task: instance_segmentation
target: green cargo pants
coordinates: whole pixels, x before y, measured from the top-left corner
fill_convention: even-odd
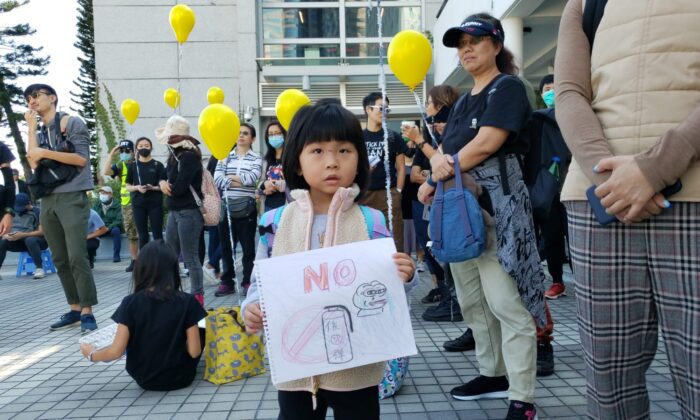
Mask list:
[[[42,199],[40,220],[43,231],[53,258],[68,304],[73,305],[78,304],[82,307],[90,307],[98,303],[95,284],[92,272],[89,266],[86,243],[87,229],[90,209],[88,197],[83,191],[50,194]]]

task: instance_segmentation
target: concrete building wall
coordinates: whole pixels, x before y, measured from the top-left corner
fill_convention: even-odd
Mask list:
[[[187,42],[182,45],[180,58],[178,45],[169,23],[169,11],[177,3],[173,0],[94,0],[96,70],[100,84],[104,84],[111,92],[118,106],[124,98],[132,98],[139,102],[141,110],[140,115],[133,127],[127,128],[129,139],[145,136],[155,140],[154,131],[174,112],[163,102],[163,91],[168,88],[179,88],[181,95],[181,105],[178,113],[190,121],[193,136],[201,139],[197,127],[198,114],[207,106],[206,93],[210,86],[220,86],[225,92],[225,103],[237,112],[247,105],[257,106],[257,77],[255,35],[256,8],[253,0],[192,0],[187,3],[195,12],[196,22]],[[168,154],[164,147],[156,146],[154,156],[162,160]],[[104,163],[108,151],[101,137]],[[102,104],[107,105],[106,95],[102,92]],[[202,151],[209,154],[205,146]]]

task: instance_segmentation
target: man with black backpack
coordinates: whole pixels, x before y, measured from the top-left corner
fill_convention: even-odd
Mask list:
[[[57,93],[51,86],[44,84],[33,84],[25,89],[24,94],[29,108],[24,115],[28,126],[28,150],[27,157],[36,175],[41,173],[39,166],[52,168],[53,173],[67,173],[66,177],[53,180],[49,187],[45,178],[33,178],[34,182],[28,183],[34,188],[31,192],[40,191],[42,195],[40,221],[70,308],[57,322],[51,325],[51,330],[58,330],[80,324],[82,333],[97,329],[97,324],[92,312],[92,306],[98,303],[94,280],[89,266],[85,240],[85,227],[88,223],[90,206],[86,191],[92,190],[93,184],[89,162],[89,134],[84,122],[79,118],[57,112]],[[43,123],[42,128],[37,127],[39,118]]]

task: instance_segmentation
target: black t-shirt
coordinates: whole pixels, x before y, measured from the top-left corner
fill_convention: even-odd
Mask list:
[[[369,159],[372,160],[372,156],[377,156],[380,160],[378,164],[371,170],[369,187],[368,189],[372,191],[385,189],[386,179],[384,164],[384,135],[383,130],[375,132],[364,129],[363,131]],[[400,134],[389,129],[389,162],[392,188],[396,186],[396,156],[400,154],[405,154],[407,147]]]
[[[148,162],[141,162],[137,161],[129,165],[126,178],[126,183],[133,185],[147,185],[158,186],[159,182],[167,179],[167,174],[164,165],[160,162],[153,159]],[[141,207],[151,207],[162,206],[162,192],[158,191],[149,191],[143,194],[139,192],[130,192],[132,204]]]
[[[129,340],[127,346],[126,370],[141,387],[153,390],[152,384],[170,384],[174,386],[187,382],[191,383],[198,359],[193,359],[187,351],[186,338],[186,330],[195,325],[206,316],[206,312],[192,295],[182,292],[178,292],[168,300],[157,300],[143,291],[126,296],[111,318],[116,322],[129,328]]]
[[[414,157],[412,166],[416,166],[420,167],[421,170],[431,170],[430,160],[427,157],[422,151],[423,150],[418,150],[415,156]]]
[[[508,137],[502,148],[505,153],[523,152],[518,141],[518,134],[527,121],[531,113],[531,108],[522,82],[516,77],[502,74],[498,76],[477,95],[472,95],[468,92],[463,95],[454,106],[450,113],[442,138],[443,153],[452,155],[456,153],[477,135],[480,127],[485,126],[490,126],[504,129],[510,132]],[[498,84],[495,90],[491,92],[495,83],[499,78],[506,78]]]
[[[413,183],[410,179],[410,171],[411,167],[407,167],[405,180],[404,187],[401,194],[401,200],[402,218],[405,220],[409,220],[413,218],[412,213],[412,201],[417,201],[417,195],[420,184]]]

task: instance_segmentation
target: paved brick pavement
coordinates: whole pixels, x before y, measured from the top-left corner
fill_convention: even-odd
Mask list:
[[[80,334],[78,329],[51,333],[47,327],[66,311],[66,304],[57,276],[53,274],[42,280],[14,277],[15,268],[9,260],[0,273],[0,419],[36,419],[105,417],[160,419],[272,419],[277,417],[276,393],[267,374],[217,387],[198,378],[189,388],[167,393],[141,390],[124,371],[124,362],[90,364],[79,354],[77,342]],[[507,400],[492,400],[468,402],[453,400],[448,393],[450,389],[477,374],[474,352],[446,353],[442,351],[442,343],[461,334],[465,326],[455,323],[428,323],[419,318],[425,307],[419,301],[429,288],[428,277],[424,276],[422,285],[415,293],[412,306],[413,323],[419,354],[411,358],[408,377],[398,395],[381,403],[382,419],[503,419],[507,411]],[[550,302],[555,322],[555,342],[556,374],[539,380],[536,393],[539,418],[583,418],[585,406],[583,367],[576,324],[575,299],[571,290],[568,296]],[[110,261],[98,261],[94,271],[100,303],[95,309],[98,323],[104,326],[130,287],[130,279],[124,271],[126,263],[114,264]],[[653,419],[679,418],[662,343],[648,374]],[[213,298],[214,286],[206,286],[207,307],[234,303],[235,297]]]

